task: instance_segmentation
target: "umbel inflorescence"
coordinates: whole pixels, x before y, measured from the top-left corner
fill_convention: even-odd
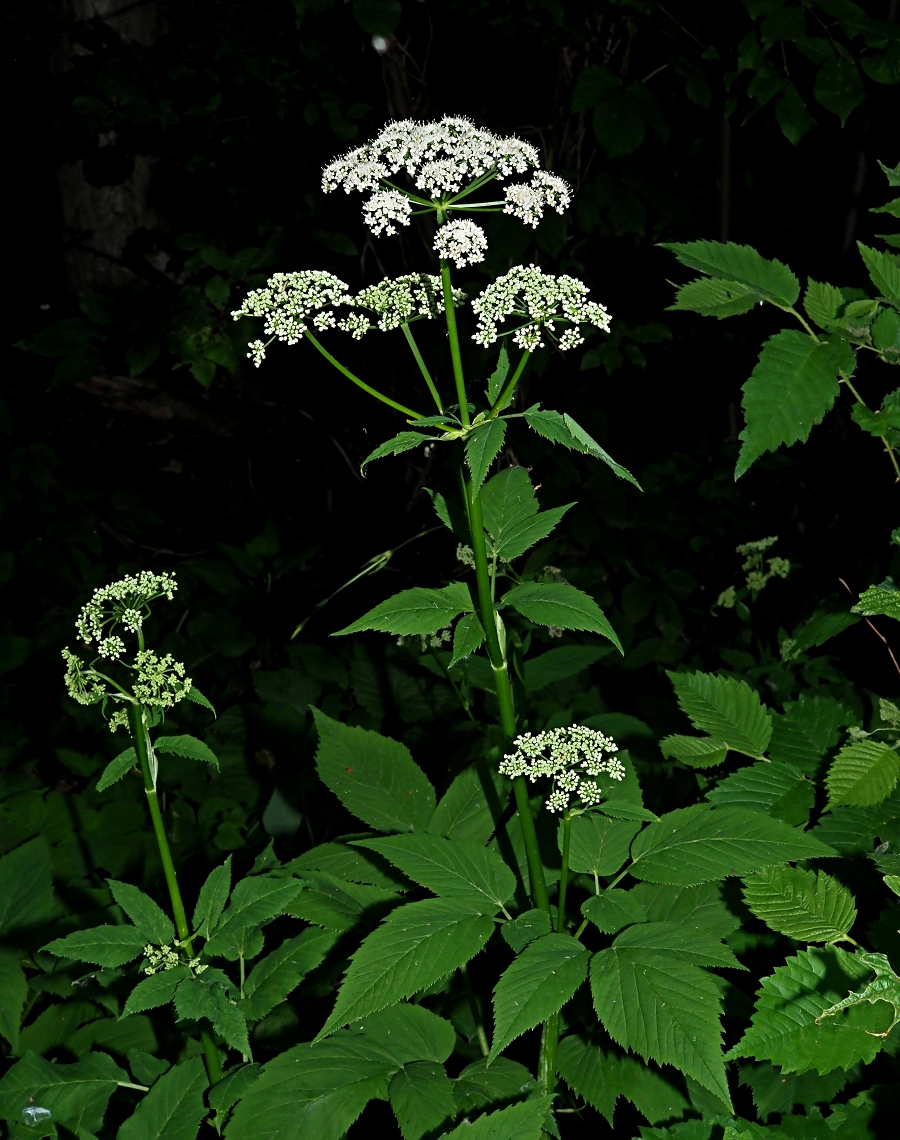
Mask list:
[[[96,649],[97,657],[88,665],[67,647],[61,653],[66,664],[65,683],[70,696],[80,704],[88,705],[109,699],[116,701],[134,700],[142,704],[162,709],[171,707],[189,693],[192,683],[182,663],[174,660],[170,654],[160,655],[144,647],[143,624],[152,603],[160,598],[173,599],[178,585],[173,575],[142,571],[95,590],[90,600],[82,609],[76,622],[79,638],[87,646]],[[97,661],[106,661],[102,668],[118,665],[128,672],[122,685],[98,670]],[[125,711],[121,709],[112,713],[108,723],[112,730],[127,723]],[[133,657],[129,660],[123,634],[135,636],[137,644]]]
[[[533,734],[529,732],[516,737],[513,743],[516,751],[505,756],[499,767],[500,772],[512,778],[524,776],[532,783],[545,776],[552,780],[552,788],[546,803],[547,810],[554,813],[567,810],[575,800],[587,808],[602,801],[604,794],[595,779],[603,775],[620,782],[625,776],[625,768],[616,755],[617,746],[613,740],[601,733],[583,726],[576,725]]]

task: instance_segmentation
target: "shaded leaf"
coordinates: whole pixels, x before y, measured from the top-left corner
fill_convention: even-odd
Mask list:
[[[219,771],[219,763],[218,759],[209,747],[202,741],[190,735],[158,737],[153,743],[154,750],[158,753],[168,753],[210,764]]]
[[[207,955],[223,954],[228,957],[232,939],[241,931],[263,924],[280,915],[290,913],[293,902],[302,890],[302,884],[293,879],[273,878],[262,876],[253,876],[240,880],[233,889],[230,901],[214,933],[203,949]]]
[[[108,878],[106,881],[116,901],[134,925],[137,930],[147,941],[160,945],[171,945],[175,940],[175,930],[172,922],[156,902],[133,885]]]
[[[478,1117],[473,1122],[465,1121],[451,1132],[445,1134],[444,1140],[541,1140],[544,1121],[552,1102],[550,1097],[541,1097],[513,1105]]]
[[[122,1012],[122,1018],[141,1012],[168,1004],[174,997],[175,991],[181,982],[190,977],[190,972],[186,966],[177,966],[144,978],[136,985],[129,995]]]
[[[505,800],[501,793],[505,782],[494,770],[484,773],[484,782],[477,766],[473,764],[457,775],[435,809],[428,828],[431,834],[442,835],[449,839],[468,840],[483,844],[487,843],[495,829],[495,820],[491,804],[494,797],[499,813]],[[490,796],[484,786],[490,780],[494,781],[494,796]]]
[[[366,630],[373,630],[401,635],[434,633],[448,626],[461,612],[472,612],[471,599],[467,588],[460,583],[454,583],[446,587],[432,589],[420,587],[405,590],[381,603],[350,625],[331,636],[341,636]]]
[[[536,1090],[537,1084],[525,1066],[501,1056],[489,1065],[484,1057],[468,1065],[453,1083],[455,1100],[459,1111],[469,1113],[500,1102],[507,1102],[530,1097]]]
[[[655,1069],[630,1056],[618,1057],[574,1035],[569,1035],[560,1042],[557,1060],[559,1074],[570,1088],[600,1112],[612,1126],[615,1104],[618,1096],[625,1096],[651,1124],[659,1124],[681,1116],[689,1106],[687,1098]]]
[[[365,459],[361,465],[360,470],[364,474],[367,466],[374,460],[388,456],[397,455],[417,447],[423,443],[431,441],[433,437],[410,431],[404,431],[375,448]]]
[[[830,766],[826,779],[830,807],[840,804],[867,806],[879,803],[887,798],[895,788],[900,770],[900,759],[897,752],[886,744],[873,738],[845,745],[838,753]]]
[[[13,1053],[17,1050],[20,1023],[28,991],[26,979],[23,968],[15,955],[8,950],[0,950],[0,1035],[7,1040]]]
[[[755,764],[737,771],[723,780],[706,794],[707,801],[716,806],[735,806],[766,813],[793,826],[806,825],[815,797],[815,786],[798,770],[787,764],[765,761],[760,761]]]
[[[748,312],[756,304],[766,298],[761,292],[739,282],[707,278],[700,278],[679,287],[675,301],[668,309],[672,311],[693,311],[705,316],[714,316],[720,319]]]
[[[660,243],[661,247],[670,250],[682,264],[720,280],[747,286],[780,305],[793,305],[798,299],[800,288],[798,279],[787,266],[776,260],[767,260],[750,246],[704,240],[688,243]]]
[[[468,657],[480,647],[485,638],[484,630],[478,615],[474,613],[462,615],[455,628],[453,639],[453,651],[449,665],[450,669],[460,661]]]
[[[772,723],[770,714],[761,704],[758,694],[745,682],[716,674],[667,672],[668,677],[674,686],[679,705],[697,730],[708,733],[725,743],[728,748],[756,758],[764,753],[771,737]]]
[[[587,813],[573,818],[571,825],[569,866],[572,871],[592,874],[596,876],[606,876],[615,874],[627,860],[631,841],[640,829],[638,821],[620,821],[602,817],[594,813]]]
[[[128,1081],[128,1074],[105,1053],[92,1053],[73,1064],[53,1064],[30,1052],[5,1072],[0,1082],[0,1118],[21,1128],[23,1107],[31,1103],[49,1109],[53,1123],[64,1125],[72,1131],[83,1129],[89,1133],[100,1129],[108,1102],[119,1081]]]
[[[544,910],[535,908],[525,911],[514,920],[505,922],[501,927],[501,933],[505,941],[517,954],[522,952],[528,944],[551,933],[550,915]]]
[[[420,1140],[437,1129],[456,1113],[456,1109],[452,1085],[443,1066],[432,1061],[420,1061],[409,1064],[395,1074],[389,1085],[389,1099],[404,1140]]]
[[[334,932],[309,927],[296,937],[286,939],[277,949],[255,964],[243,987],[244,996],[239,1003],[242,1012],[247,1020],[254,1021],[261,1019],[290,994],[310,971],[320,965],[336,942],[337,936]]]
[[[122,752],[107,765],[97,783],[96,790],[102,792],[122,778],[130,770],[139,766],[135,748],[131,747]]]
[[[690,767],[701,769],[717,766],[725,761],[729,745],[715,737],[691,737],[680,735],[671,735],[660,741],[660,749],[665,757],[674,758]]]
[[[773,930],[799,941],[831,943],[843,939],[853,926],[857,913],[853,897],[846,887],[823,871],[814,872],[783,866],[772,866],[746,878],[744,882],[744,899],[749,909]]]
[[[218,979],[225,977],[216,970],[207,970],[201,975],[183,980],[175,991],[175,1006],[179,1020],[209,1020],[215,1030],[230,1046],[244,1055],[250,1054],[246,1022],[243,1015],[230,995],[231,985]]]
[[[207,1112],[203,1097],[209,1083],[202,1057],[195,1057],[171,1068],[157,1080],[149,1092],[142,1098],[134,1112],[119,1128],[116,1140],[195,1140],[202,1120]]]
[[[204,939],[208,939],[216,927],[227,902],[231,883],[231,856],[229,855],[223,864],[211,871],[201,888],[193,915],[192,929]]]
[[[552,649],[526,661],[524,666],[525,684],[527,692],[536,691],[548,685],[578,674],[604,656],[610,651],[605,647],[573,645]]]
[[[637,899],[632,897],[631,892],[615,888],[602,891],[598,894],[587,899],[582,905],[581,911],[584,917],[592,922],[603,933],[614,934],[633,923],[643,923],[647,921],[646,913]]]
[[[44,924],[59,913],[59,906],[54,895],[52,866],[47,841],[43,836],[38,836],[0,857],[0,935],[7,939],[17,931]]]

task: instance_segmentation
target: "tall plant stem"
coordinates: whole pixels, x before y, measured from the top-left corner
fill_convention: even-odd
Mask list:
[[[538,1085],[540,1093],[545,1096],[554,1094],[556,1082],[556,1062],[559,1034],[559,1013],[555,1013],[543,1023],[538,1066]]]
[[[385,395],[369,385],[354,374],[342,364],[330,353],[324,347],[310,332],[306,331],[304,335],[325,358],[340,372],[356,385],[381,402],[403,413],[413,419],[420,419],[424,418],[423,414],[408,408]]]
[[[444,411],[443,405],[435,384],[420,352],[408,323],[402,323],[402,328],[406,339],[428,388],[440,413]]]
[[[441,259],[440,265],[445,312],[449,338],[454,378],[459,406],[460,419],[464,428],[469,428],[470,422],[455,311],[453,303],[452,286],[449,263],[445,259]]]
[[[144,719],[144,709],[140,704],[132,703],[128,711],[131,735],[144,782],[149,811],[169,893],[175,925],[179,941],[190,957],[194,956],[189,927],[158,799],[146,723]],[[217,1047],[211,1031],[204,1026],[201,1030],[201,1042],[204,1053],[209,1081],[212,1086],[222,1080],[222,1069]]]
[[[565,932],[565,910],[568,876],[572,818],[567,811],[564,817],[562,859],[558,893],[557,907],[558,911],[556,929],[559,934]]]

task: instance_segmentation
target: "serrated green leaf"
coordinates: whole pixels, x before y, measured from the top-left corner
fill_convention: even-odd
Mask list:
[[[733,806],[763,812],[792,826],[806,825],[815,797],[815,786],[797,769],[781,762],[759,761],[753,765],[739,770],[723,780],[706,794],[707,801],[715,806]]]
[[[524,583],[514,587],[504,595],[500,605],[510,605],[525,617],[536,624],[567,629],[583,630],[599,634],[607,638],[622,652],[621,642],[598,605],[590,596],[568,584]]]
[[[798,279],[787,266],[776,260],[767,260],[750,246],[710,241],[697,241],[689,243],[660,243],[661,247],[670,250],[682,264],[718,279],[748,286],[779,304],[792,306],[798,299],[800,288]]]
[[[550,1097],[539,1097],[479,1116],[473,1121],[465,1121],[451,1132],[444,1135],[443,1140],[542,1140],[543,1125],[552,1101]]]
[[[224,863],[210,872],[201,889],[193,915],[192,930],[205,939],[209,938],[216,928],[229,896],[231,880],[231,857],[229,854]]]
[[[678,288],[675,301],[672,305],[668,306],[668,311],[693,311],[705,316],[714,316],[720,319],[748,312],[757,303],[766,299],[762,293],[740,282],[701,277]]]
[[[658,1063],[672,1064],[730,1105],[730,1100],[721,1050],[721,998],[715,982],[700,967],[673,960],[669,955],[650,950],[617,949],[613,947],[593,955],[590,973],[594,1007],[606,1030],[618,1044]]]
[[[409,1064],[394,1075],[389,1086],[389,1099],[404,1140],[419,1140],[438,1129],[456,1113],[452,1084],[442,1065],[429,1061],[420,1061]]]
[[[473,497],[478,493],[495,458],[502,448],[506,431],[507,421],[501,417],[497,417],[478,427],[467,438],[465,450],[466,462],[471,473],[471,493]]]
[[[485,635],[479,616],[474,613],[462,615],[454,629],[452,658],[449,664],[450,668],[468,657],[479,648],[484,641]]]
[[[853,608],[854,612],[867,616],[873,616],[884,615],[900,621],[900,591],[890,578],[879,585],[870,586],[860,597],[859,602]]]
[[[763,345],[757,365],[743,387],[743,407],[746,426],[740,434],[742,445],[735,473],[736,480],[764,453],[807,439],[811,430],[832,407],[839,390],[839,375],[852,373],[855,361],[852,350],[845,341],[826,341],[818,343],[802,332],[788,329],[771,336]]]
[[[423,1006],[403,1002],[380,1011],[341,1031],[323,1044],[340,1043],[345,1052],[352,1050],[355,1055],[387,1060],[395,1068],[417,1061],[424,1060],[442,1064],[451,1056],[456,1045],[456,1033],[451,1022],[435,1014]]]
[[[628,871],[637,879],[688,886],[736,875],[745,875],[778,862],[828,856],[836,853],[812,836],[759,813],[737,808],[707,808],[703,804],[666,813],[658,822],[649,824],[635,839],[631,849],[633,863]]]
[[[639,821],[616,820],[591,813],[585,813],[574,818],[571,823],[569,863],[570,870],[576,873],[587,873],[596,876],[607,876],[615,874],[627,860],[631,842],[640,829]]]
[[[7,1040],[14,1055],[17,1050],[20,1023],[28,991],[27,981],[22,967],[16,955],[7,950],[0,950],[0,1035]]]
[[[189,735],[159,737],[153,743],[154,750],[158,753],[168,753],[207,763],[219,771],[219,761],[211,749],[202,741]]]
[[[204,707],[216,715],[214,705],[192,684],[191,688],[184,693],[184,696],[191,701]]]
[[[821,1013],[816,1021],[832,1017],[844,1010],[859,1006],[865,1002],[872,1004],[883,1002],[890,1005],[893,1015],[890,1025],[879,1035],[883,1038],[888,1036],[900,1019],[900,978],[894,971],[886,955],[878,953],[857,952],[856,959],[875,973],[875,979],[858,991],[853,992]]]
[[[497,557],[505,561],[511,561],[520,556],[551,533],[565,514],[575,503],[571,503],[558,507],[543,511],[507,529],[504,538],[499,544],[495,543],[493,549]]]
[[[250,1054],[250,1049],[245,1018],[230,995],[231,987],[218,980],[219,971],[207,970],[204,974],[182,981],[175,992],[175,1007],[179,1020],[195,1020],[208,1019],[217,1033],[233,1048],[245,1056]]]
[[[52,1064],[30,1051],[8,1070],[0,1081],[0,1116],[22,1134],[28,1135],[22,1127],[22,1108],[31,1103],[49,1109],[53,1124],[60,1124],[77,1133],[80,1128],[89,1134],[101,1128],[108,1101],[120,1082],[128,1082],[128,1074],[105,1053],[92,1053],[73,1064]]]
[[[501,344],[497,367],[488,382],[487,395],[488,402],[492,407],[503,390],[509,368],[509,360],[506,344]]]
[[[290,913],[294,916],[333,931],[344,931],[355,925],[369,908],[376,908],[381,915],[402,899],[393,891],[373,886],[343,881],[327,873],[321,872],[307,872],[305,879],[306,888],[291,902]]]
[[[316,756],[318,774],[327,787],[337,796],[348,810],[373,829],[391,832],[426,831],[435,807],[434,788],[403,744],[374,732],[342,724],[314,708],[313,713],[319,737],[319,746]]]
[[[814,1069],[823,1075],[837,1068],[848,1069],[859,1063],[871,1061],[881,1047],[881,1039],[872,1035],[882,1030],[886,1016],[875,1007],[858,1007],[817,1023],[817,1018],[845,996],[847,990],[869,977],[869,971],[858,958],[834,946],[800,951],[762,981],[751,1025],[741,1040],[728,1054],[729,1059],[744,1057],[770,1061],[787,1072],[802,1073]]]
[[[125,1004],[121,1016],[123,1018],[168,1004],[174,997],[175,991],[180,983],[191,976],[187,966],[177,966],[143,978],[132,990]]]
[[[623,953],[627,951],[637,954],[652,951],[668,956],[673,960],[700,966],[745,969],[728,948],[714,935],[694,929],[688,929],[678,922],[645,920],[633,925],[619,933],[613,944],[613,948]],[[634,905],[640,907],[636,899]]]
[[[709,733],[726,744],[728,748],[756,758],[764,753],[770,740],[772,728],[771,715],[761,704],[758,694],[746,682],[716,674],[667,672],[668,676],[674,687],[680,707],[697,730]]]
[[[571,645],[549,650],[525,662],[524,670],[526,691],[531,692],[537,691],[548,685],[578,674],[607,654],[609,650],[605,647],[581,645]]]
[[[624,798],[613,798],[597,805],[594,810],[615,820],[654,822],[659,818],[656,814],[640,805],[631,802]]]
[[[47,840],[41,835],[0,856],[0,935],[7,939],[18,931],[43,924],[59,914],[60,908],[55,896],[53,882],[53,869]]]
[[[631,473],[613,460],[587,432],[570,417],[551,410],[541,410],[538,404],[522,413],[526,423],[541,436],[553,442],[602,460],[619,477],[631,483],[640,490],[640,485]]]
[[[588,898],[582,905],[581,912],[584,917],[593,923],[602,933],[616,934],[625,927],[635,923],[644,923],[648,919],[642,906],[628,891],[613,888],[601,891],[594,896]]]
[[[236,1103],[245,1096],[260,1075],[261,1066],[257,1064],[245,1064],[232,1068],[226,1077],[220,1082],[210,1088],[207,1095],[210,1108],[223,1114]]]
[[[209,1084],[202,1057],[195,1057],[171,1068],[157,1080],[149,1092],[142,1098],[134,1112],[119,1128],[116,1140],[195,1140],[202,1120],[207,1111],[203,1096]]]
[[[853,723],[853,715],[837,700],[830,697],[807,696],[784,705],[784,715],[773,715],[773,731],[768,750],[771,760],[791,765],[808,774],[813,774],[826,753],[838,742],[840,728]]]
[[[477,765],[473,764],[457,775],[444,795],[438,803],[428,828],[430,834],[441,835],[449,839],[473,841],[482,845],[489,841],[506,798],[501,793],[506,782],[493,771],[485,772],[483,778]]]
[[[274,951],[256,964],[246,980],[243,988],[244,996],[238,1004],[247,1021],[258,1021],[289,995],[309,972],[321,964],[338,939],[335,932],[310,927],[295,937],[287,939]]]
[[[830,807],[842,804],[857,806],[868,806],[880,803],[893,792],[900,774],[900,755],[885,743],[872,739],[847,744],[840,750],[830,766],[826,779]]]
[[[493,930],[492,919],[452,900],[439,898],[408,904],[393,911],[377,930],[368,936],[352,957],[333,1010],[316,1040],[321,1039],[342,1026],[371,1014],[430,986],[467,962],[483,947]]]
[[[439,589],[416,587],[405,590],[381,603],[345,628],[336,632],[331,636],[342,636],[367,630],[373,630],[401,635],[434,633],[448,626],[461,612],[472,612],[473,607],[468,589],[460,583],[454,583]]]
[[[619,477],[635,486],[638,490],[642,490],[639,483],[629,471],[617,462],[576,422],[567,414],[563,414],[563,420],[577,448],[587,454],[602,461]]]
[[[671,885],[642,882],[633,887],[628,893],[641,904],[650,922],[675,922],[686,931],[705,937],[710,936],[718,940],[723,940],[740,927],[740,919],[735,917],[722,900],[722,889],[718,883],[711,882],[690,887],[676,887]]]
[[[852,928],[857,914],[853,897],[847,888],[823,871],[815,872],[783,866],[772,866],[744,879],[744,899],[750,910],[773,930],[799,941],[832,943],[843,939]]]
[[[207,955],[227,954],[232,938],[246,928],[262,925],[280,915],[291,913],[292,904],[304,887],[295,879],[274,878],[254,876],[239,881],[232,890],[230,901],[214,933],[203,949]]]
[[[560,1042],[557,1060],[559,1074],[570,1088],[594,1107],[612,1124],[615,1105],[618,1096],[625,1096],[651,1124],[659,1124],[680,1117],[689,1107],[689,1100],[657,1071],[629,1056],[617,1057],[571,1034]]]
[[[715,737],[691,737],[680,735],[671,735],[660,741],[660,746],[663,756],[676,759],[690,767],[700,769],[718,766],[724,762],[728,751],[728,745]]]
[[[510,529],[523,524],[538,512],[538,503],[527,471],[521,467],[509,467],[498,473],[481,490],[481,501],[484,525],[496,545],[501,545]]]
[[[175,929],[172,922],[156,902],[133,885],[108,878],[106,881],[116,901],[141,935],[148,941],[160,945],[171,945],[175,940]]]
[[[834,326],[845,299],[840,289],[827,283],[820,283],[809,278],[803,300],[803,304],[807,314],[812,321],[822,329],[827,330]]]
[[[104,791],[119,780],[130,770],[138,765],[137,755],[134,748],[130,747],[122,752],[107,765],[97,783],[96,788],[98,792]]]
[[[448,839],[429,834],[400,835],[389,838],[357,841],[355,845],[372,850],[388,859],[408,877],[439,896],[457,900],[484,914],[494,915],[512,897],[516,884],[515,876],[498,855],[474,841]]]
[[[892,254],[879,251],[858,241],[857,246],[869,272],[873,284],[882,296],[900,305],[900,257]]]
[[[494,990],[493,1004],[494,1016],[494,1035],[488,1062],[492,1061],[514,1040],[558,1011],[571,998],[587,976],[589,955],[581,943],[567,934],[551,933],[539,938],[527,945],[500,977]]]
[[[47,944],[43,949],[58,956],[87,962],[109,968],[121,966],[135,959],[142,953],[146,940],[134,926],[101,926],[91,929],[78,931]]]
[[[403,885],[406,880],[383,860],[373,854],[338,842],[320,844],[285,865],[284,870],[303,878],[311,871],[322,871],[344,881],[369,884],[395,890]]]
[[[404,431],[375,448],[363,461],[360,468],[361,473],[365,474],[366,467],[373,461],[380,458],[397,455],[417,447],[423,443],[431,441],[433,437],[416,432]]]
[[[537,1088],[537,1083],[524,1066],[505,1057],[499,1057],[488,1067],[486,1059],[481,1058],[467,1066],[453,1083],[455,1101],[460,1112],[470,1113],[499,1102],[508,1102],[532,1097]]]
[[[797,628],[793,637],[782,642],[782,657],[786,660],[794,659],[811,648],[820,646],[859,621],[848,608],[834,608],[830,605],[816,610],[808,620]]]
[[[550,933],[551,929],[550,917],[545,910],[535,908],[525,911],[514,920],[505,922],[501,927],[501,934],[509,946],[518,954],[522,952],[528,944]]]

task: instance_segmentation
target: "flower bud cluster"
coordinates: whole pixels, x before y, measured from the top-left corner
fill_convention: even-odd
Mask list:
[[[185,677],[185,665],[174,660],[170,654],[160,657],[151,650],[143,650],[138,652],[135,658],[135,666],[137,676],[133,684],[133,692],[138,701],[143,704],[160,708],[169,708],[185,697],[192,687],[192,682],[190,678]]]
[[[384,332],[418,319],[433,319],[443,314],[442,284],[440,277],[422,273],[413,273],[394,278],[385,278],[380,283],[364,288],[352,298],[350,303],[377,316],[377,327],[362,313],[352,313],[339,323],[339,327],[359,339],[374,326]],[[467,296],[463,290],[453,289],[454,308],[464,304]]]
[[[245,316],[265,318],[264,331],[269,338],[268,344],[257,340],[250,345],[248,355],[258,367],[265,357],[265,351],[271,341],[277,339],[294,345],[312,324],[317,331],[336,326],[337,320],[334,307],[351,304],[349,286],[334,275],[325,271],[306,270],[298,272],[274,274],[263,288],[250,291],[240,309],[231,312],[235,320]]]
[[[483,229],[469,219],[456,219],[442,226],[438,229],[434,242],[434,248],[440,258],[453,261],[457,268],[483,261],[487,246],[487,240]]]
[[[471,303],[478,317],[478,328],[472,339],[485,347],[498,338],[498,325],[511,318],[522,322],[512,333],[513,340],[520,348],[532,351],[543,346],[545,332],[564,351],[583,343],[581,324],[591,324],[605,332],[609,331],[611,316],[601,304],[587,300],[588,288],[580,281],[567,275],[556,276],[544,273],[534,265],[515,267],[492,283]],[[557,325],[565,326],[560,336],[556,329]]]
[[[64,681],[69,696],[81,705],[89,705],[99,702],[106,694],[106,686],[80,658],[66,647],[62,651],[62,656],[66,666]]]
[[[529,732],[515,738],[514,745],[516,751],[504,757],[499,767],[500,772],[512,778],[524,775],[532,783],[544,776],[552,779],[552,788],[545,805],[551,813],[567,810],[574,799],[587,808],[600,802],[605,796],[595,781],[598,776],[604,775],[619,782],[626,776],[623,764],[614,754],[618,750],[615,741],[601,733],[583,726],[574,726],[548,730],[534,735]]]
[[[537,170],[528,184],[513,184],[505,188],[505,198],[504,213],[517,217],[526,224],[536,227],[542,219],[545,208],[551,208],[561,215],[571,203],[571,192],[567,183],[562,179],[548,172]]]
[[[76,622],[79,637],[87,646],[96,643],[100,657],[116,659],[126,650],[122,638],[111,634],[104,636],[105,627],[121,623],[128,632],[137,633],[141,628],[147,608],[152,601],[161,597],[172,600],[177,586],[174,576],[168,573],[158,574],[148,571],[142,571],[95,590],[90,601],[83,607]]]

